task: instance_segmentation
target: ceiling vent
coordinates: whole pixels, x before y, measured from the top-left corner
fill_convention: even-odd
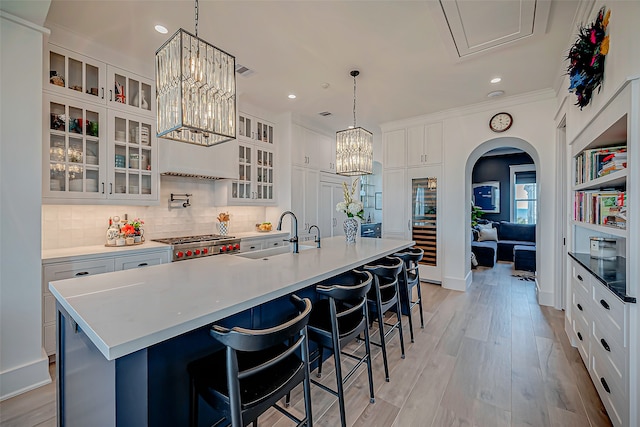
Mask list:
[[[327,111],[322,112],[318,113],[319,115],[324,117],[332,115],[332,113]]]
[[[236,64],[236,73],[244,77],[248,77],[255,73],[254,72],[254,71],[245,66],[240,64]]]

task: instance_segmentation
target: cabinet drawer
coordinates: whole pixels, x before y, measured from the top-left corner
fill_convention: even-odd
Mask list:
[[[622,346],[627,347],[626,336],[626,327],[628,314],[626,305],[612,293],[601,284],[595,282],[594,287],[594,310],[597,317],[601,320],[600,325],[603,330],[610,332],[611,339],[617,340]]]
[[[262,240],[254,241],[245,241],[241,240],[240,245],[240,252],[248,252],[253,251],[260,250],[264,248],[264,243]]]
[[[611,375],[614,376],[616,381],[620,388],[624,389],[624,385],[626,376],[626,367],[625,363],[626,357],[626,349],[616,340],[611,338],[610,333],[603,331],[598,321],[594,321],[592,335],[593,336],[592,351],[596,351],[600,353],[598,357],[606,361],[609,366]]]
[[[627,397],[614,379],[614,375],[610,373],[606,363],[599,355],[599,351],[594,351],[591,355],[590,373],[595,386],[601,399],[614,426],[626,426],[626,413]]]
[[[572,317],[582,317],[588,325],[593,317],[593,313],[592,304],[588,298],[583,295],[581,291],[573,291],[572,294]]]
[[[586,296],[590,298],[592,290],[592,283],[591,285],[592,276],[589,272],[575,261],[572,260],[572,281],[573,289],[582,292]]]
[[[119,257],[115,258],[115,270],[117,271],[156,265],[167,263],[169,260],[169,256],[168,252],[158,252],[158,253],[134,255],[135,256]]]
[[[68,262],[57,264],[44,265],[44,271],[43,290],[48,291],[48,283],[52,281],[61,280],[70,278],[103,273],[114,271],[114,262],[113,258],[107,258],[103,259],[99,259],[73,262]]]
[[[572,325],[577,344],[577,347],[585,365],[588,366],[589,362],[590,339],[589,326],[588,324],[582,316],[578,315],[572,319]]]
[[[264,243],[264,249],[272,248],[273,247],[284,246],[289,244],[288,240],[284,240],[288,237],[286,236],[281,236],[283,237],[267,239]]]

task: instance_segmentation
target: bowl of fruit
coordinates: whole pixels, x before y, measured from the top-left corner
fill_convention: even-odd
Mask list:
[[[272,224],[269,222],[262,222],[264,223],[256,224],[256,230],[259,232],[268,232],[272,231]]]

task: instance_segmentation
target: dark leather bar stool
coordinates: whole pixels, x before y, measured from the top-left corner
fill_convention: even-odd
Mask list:
[[[346,418],[344,396],[344,384],[357,370],[365,362],[367,366],[370,396],[370,401],[374,404],[374,394],[370,346],[368,330],[369,323],[366,297],[372,285],[372,275],[367,272],[353,270],[327,280],[316,286],[316,292],[322,299],[315,303],[312,311],[308,327],[310,340],[317,343],[318,349],[312,356],[312,363],[318,360],[318,377],[321,377],[324,348],[330,349],[334,356],[337,390],[333,390],[326,386],[312,379],[311,382],[338,397],[342,427],[346,426]],[[345,346],[358,338],[363,333],[365,344],[365,353],[362,357],[343,351]],[[357,361],[356,365],[347,373],[343,376],[341,360],[342,355],[349,357]]]
[[[388,383],[389,379],[389,372],[385,339],[397,328],[400,341],[401,351],[403,360],[405,356],[401,314],[399,283],[398,277],[402,270],[404,265],[402,260],[396,257],[392,257],[388,256],[378,260],[371,264],[366,265],[362,268],[374,275],[374,286],[369,292],[367,297],[368,301],[368,307],[372,316],[377,318],[381,343],[372,342],[373,345],[381,346],[385,371],[385,378]],[[383,318],[385,313],[391,309],[396,310],[397,320],[395,323],[385,323]],[[384,325],[392,327],[387,331],[384,331]]]
[[[190,376],[190,426],[198,427],[198,405],[200,397],[224,417],[214,425],[231,425],[235,427],[243,427],[253,422],[256,427],[258,417],[272,406],[297,423],[297,426],[312,426],[312,416],[310,391],[309,354],[307,338],[307,326],[312,307],[310,300],[291,295],[291,300],[297,311],[290,320],[267,329],[257,330],[234,327],[230,329],[214,324],[210,330],[211,336],[227,347],[211,355],[188,364],[188,372]],[[304,386],[305,417],[301,419],[297,418],[276,403],[284,397],[301,382]]]
[[[418,263],[423,257],[424,253],[423,249],[414,247],[415,248],[408,248],[393,255],[403,260],[405,266],[401,275],[402,280],[400,280],[401,304],[403,312],[408,315],[410,334],[412,344],[414,341],[414,337],[412,315],[411,309],[418,303],[420,312],[421,328],[424,328],[424,320]],[[413,301],[413,288],[417,287],[417,299]]]

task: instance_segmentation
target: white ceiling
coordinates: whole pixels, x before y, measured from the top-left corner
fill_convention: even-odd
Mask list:
[[[358,68],[361,73],[357,80],[357,124],[375,132],[382,123],[486,101],[489,91],[504,90],[506,96],[555,87],[560,81],[565,68],[565,51],[574,33],[579,0],[493,0],[363,1],[224,1],[200,0],[199,37],[236,56],[237,62],[256,72],[249,77],[237,76],[240,99],[275,112],[291,111],[331,131],[344,129],[353,122],[353,81],[348,71]],[[179,27],[194,32],[194,0],[155,1],[86,0],[82,1],[52,0],[45,26],[64,27],[86,39],[149,62],[151,71],[155,51]],[[455,20],[461,21],[452,31],[466,37],[470,47],[483,47],[461,58],[447,23]],[[162,35],[153,30],[156,23],[169,28],[169,34]],[[493,85],[488,81],[495,76],[503,77],[501,83]],[[524,28],[532,34],[513,37]],[[330,117],[319,117],[318,112],[332,112]],[[297,100],[287,99],[288,93],[296,93]]]

